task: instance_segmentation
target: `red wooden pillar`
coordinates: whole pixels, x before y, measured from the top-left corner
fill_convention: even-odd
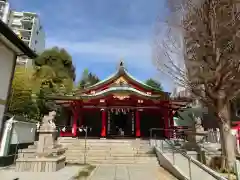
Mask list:
[[[74,110],[73,118],[73,122],[72,129],[73,127],[72,132],[73,136],[76,137],[77,133],[77,124],[78,116],[79,114],[77,110]]]
[[[175,132],[174,128],[174,124],[173,117],[175,113],[175,111],[173,110],[169,110],[169,129],[170,127],[169,133],[169,137],[172,137],[173,139],[174,134],[174,130]]]
[[[102,109],[101,112],[102,110],[102,124],[101,133],[101,137],[106,137],[106,117],[107,119],[106,113],[106,109]]]
[[[79,126],[80,128],[83,124],[83,108],[80,108],[79,113],[79,117],[80,115],[79,120]]]
[[[71,107],[73,115],[73,119],[72,130],[72,134],[75,138],[77,135],[77,121],[79,117],[80,111],[80,104],[76,102],[72,102],[74,103],[71,103]]]
[[[136,121],[136,137],[140,137],[141,136],[140,123],[140,113],[138,109],[137,108],[135,113]]]
[[[169,130],[170,132],[169,127],[169,118],[168,114],[169,116],[168,109],[163,109],[164,113],[163,111],[164,117],[164,133],[166,138],[169,138]]]

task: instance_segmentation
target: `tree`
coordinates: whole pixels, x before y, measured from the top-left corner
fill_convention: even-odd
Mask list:
[[[40,112],[41,116],[47,113],[51,110],[58,110],[56,105],[53,101],[49,101],[45,98],[51,94],[64,94],[68,93],[72,91],[75,78],[75,68],[73,65],[71,56],[63,49],[55,47],[56,48],[49,49],[45,51],[41,54],[35,59],[36,70],[34,76],[36,87],[37,102]]]
[[[35,59],[35,64],[37,67],[41,67],[46,66],[51,67],[54,72],[55,72],[56,76],[56,81],[61,81],[61,79],[69,78],[73,80],[75,80],[76,75],[75,74],[75,68],[72,63],[72,59],[70,55],[68,54],[66,50],[58,48],[59,47],[56,47],[46,50]]]
[[[239,93],[240,89],[240,70],[239,66],[240,40],[239,26],[240,24],[239,13],[236,7],[239,6],[237,0],[205,0],[199,1],[183,0],[177,10],[174,6],[171,6],[174,16],[179,16],[173,21],[168,21],[167,33],[161,40],[157,35],[154,48],[155,56],[155,61],[159,68],[169,74],[177,82],[186,88],[198,99],[210,109],[213,110],[217,118],[221,133],[222,150],[227,161],[223,162],[224,167],[230,168],[233,167],[235,156],[234,142],[231,133],[231,122],[229,104]],[[183,38],[177,40],[173,32],[177,28],[179,33]],[[184,58],[179,60],[173,57],[177,54]],[[160,59],[160,55],[165,55],[165,58]]]
[[[36,79],[42,81],[37,83],[41,84],[45,82],[43,81],[51,81],[51,83],[49,84],[61,85],[59,86],[66,89],[66,91],[71,91],[73,87],[73,80],[74,82],[76,76],[75,73],[75,68],[72,63],[72,59],[70,55],[63,49],[60,49],[56,47],[55,48],[49,49],[45,51],[41,54],[35,59],[36,68],[36,72],[35,75]]]
[[[78,84],[78,88],[83,89],[86,87],[92,86],[93,85],[99,82],[100,80],[96,75],[88,71],[88,69],[85,69],[83,72],[82,76]]]
[[[33,82],[32,75],[34,70],[30,69],[26,69],[23,67],[19,67],[17,66],[15,71],[14,78],[12,83],[12,87],[8,108],[8,112],[11,114],[17,115],[24,116],[31,119],[36,119],[38,115],[38,108],[32,96]]]
[[[158,89],[162,91],[163,89],[161,83],[158,82],[151,78],[149,79],[145,82],[145,83],[150,86],[156,89]]]

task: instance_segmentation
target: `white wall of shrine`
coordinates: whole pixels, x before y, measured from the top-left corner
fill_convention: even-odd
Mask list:
[[[0,41],[0,130],[2,129],[4,112],[5,111],[8,95],[9,87],[11,84],[11,80],[13,72],[13,65],[15,64],[15,60],[16,61],[14,52],[8,48]]]

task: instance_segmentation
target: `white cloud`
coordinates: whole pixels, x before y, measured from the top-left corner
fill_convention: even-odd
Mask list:
[[[116,39],[105,39],[97,41],[93,41],[85,42],[84,41],[72,42],[64,40],[53,39],[49,38],[51,39],[47,39],[47,47],[51,47],[56,46],[62,47],[66,49],[71,53],[76,54],[91,54],[95,56],[100,55],[100,56],[113,57],[117,59],[123,58],[130,59],[131,59],[132,63],[136,63],[136,61],[141,61],[141,63],[147,64],[151,65],[151,47],[149,42],[145,41],[128,40]],[[109,58],[107,58],[103,61],[109,61]]]

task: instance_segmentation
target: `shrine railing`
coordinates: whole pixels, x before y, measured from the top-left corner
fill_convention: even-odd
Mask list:
[[[226,178],[222,176],[214,170],[213,170],[202,163],[196,159],[197,154],[192,154],[192,152],[188,152],[184,149],[182,149],[177,146],[172,142],[169,140],[152,140],[152,144],[156,149],[157,155],[160,160],[161,165],[167,169],[171,172],[177,177],[181,176],[182,178],[181,179],[185,178],[186,179],[192,180],[201,179],[211,179],[222,180],[226,180]],[[226,177],[230,177],[230,172],[228,172]]]
[[[187,130],[189,131],[194,130],[190,128],[185,126],[177,126],[179,127],[163,128],[151,128],[150,131],[150,139],[156,139],[160,138],[156,135],[160,133],[158,132],[164,132],[165,136],[166,137],[160,137],[166,139],[172,138],[175,139],[181,139],[186,140],[187,136],[187,135],[183,132]]]

